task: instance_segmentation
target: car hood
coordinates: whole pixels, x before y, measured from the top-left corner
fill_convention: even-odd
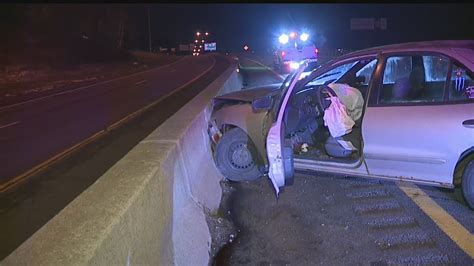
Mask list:
[[[259,87],[250,89],[246,89],[234,92],[219,96],[218,96],[213,99],[220,100],[231,100],[241,102],[251,102],[256,99],[269,95],[276,93],[281,85],[281,83],[275,83],[277,84],[272,84]]]

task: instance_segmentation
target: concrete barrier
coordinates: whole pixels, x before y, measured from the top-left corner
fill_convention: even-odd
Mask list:
[[[215,166],[211,154],[206,125],[210,115],[209,103],[213,96],[242,88],[234,63],[220,77],[136,146],[92,185],[82,193],[3,261],[1,265],[82,265],[86,264],[99,265],[207,265],[210,259],[211,237],[206,221],[206,213],[216,211],[220,203],[222,192],[219,182],[222,178]]]

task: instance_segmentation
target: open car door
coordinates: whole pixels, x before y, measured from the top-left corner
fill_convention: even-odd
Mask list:
[[[269,170],[268,174],[277,195],[279,194],[280,188],[293,183],[294,172],[293,153],[291,145],[284,140],[284,125],[283,120],[284,112],[288,103],[289,98],[299,78],[305,69],[307,68],[308,63],[306,60],[300,67],[290,83],[287,90],[282,97],[280,108],[278,112],[276,121],[271,126],[268,133],[266,141],[266,148],[269,165]]]

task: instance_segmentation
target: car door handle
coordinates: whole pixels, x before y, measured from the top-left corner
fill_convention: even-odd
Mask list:
[[[474,128],[474,119],[471,119],[463,121],[462,125],[465,127],[470,128]]]

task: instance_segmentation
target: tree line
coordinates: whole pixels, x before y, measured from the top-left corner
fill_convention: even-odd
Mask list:
[[[4,40],[0,45],[2,63],[11,63],[16,60],[31,61],[48,61],[71,63],[79,63],[95,61],[109,61],[115,59],[121,59],[126,53],[125,51],[136,46],[137,39],[136,32],[137,25],[136,14],[144,9],[144,5],[112,4],[13,4],[4,5],[0,12],[0,33]]]

